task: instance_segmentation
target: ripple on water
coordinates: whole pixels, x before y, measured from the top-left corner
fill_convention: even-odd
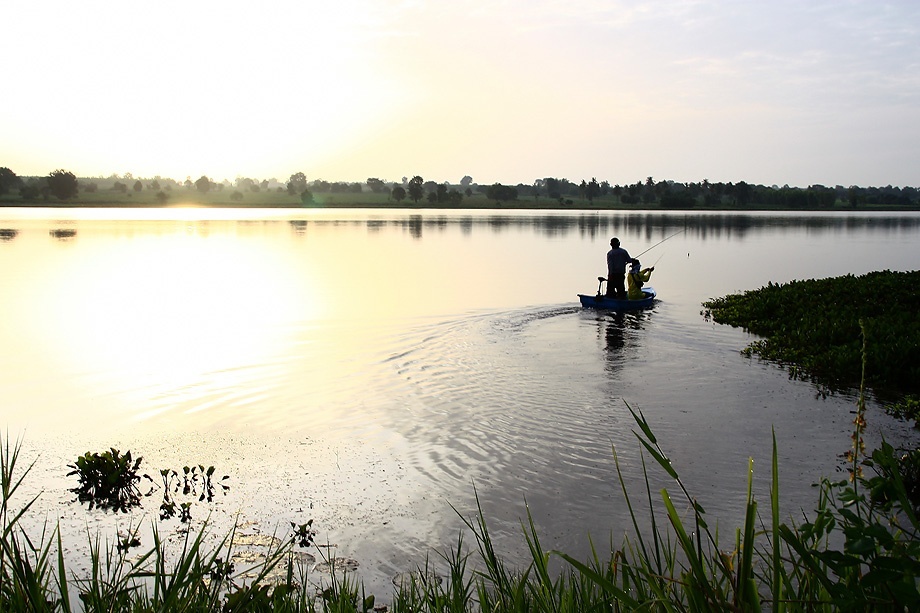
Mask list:
[[[357,572],[373,592],[421,564],[431,550],[454,542],[465,518],[482,506],[499,550],[526,560],[519,525],[529,507],[545,545],[580,555],[589,552],[588,532],[600,543],[630,527],[613,463],[612,447],[616,447],[622,473],[640,511],[645,483],[634,422],[625,403],[644,414],[688,486],[712,516],[733,527],[742,511],[747,457],[755,457],[755,486],[764,491],[773,429],[779,444],[782,491],[789,513],[813,503],[812,481],[835,470],[836,456],[847,448],[853,398],[817,398],[810,384],[790,380],[781,369],[740,356],[747,334],[685,317],[663,302],[651,311],[623,316],[562,306],[468,315],[443,321],[417,321],[375,332],[360,354],[331,351],[326,365],[312,363],[324,342],[313,343],[310,359],[294,356],[219,374],[186,389],[164,390],[155,401],[170,409],[161,415],[162,429],[142,427],[114,438],[83,433],[35,442],[46,454],[36,467],[47,493],[42,500],[43,517],[60,521],[73,538],[64,544],[75,556],[85,549],[86,526],[114,531],[127,520],[139,523],[156,513],[156,503],[126,518],[87,512],[66,495],[65,464],[88,449],[141,449],[150,468],[202,462],[232,476],[230,493],[195,518],[210,517],[216,535],[223,536],[236,521],[246,526],[243,534],[287,538],[286,526],[313,519],[320,532],[316,542],[338,543],[338,557],[358,563]],[[672,485],[652,472],[653,489]],[[884,416],[870,416],[870,428],[883,427]],[[168,537],[178,544],[185,536],[178,529]]]

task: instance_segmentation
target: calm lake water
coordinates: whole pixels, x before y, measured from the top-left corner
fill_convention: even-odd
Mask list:
[[[106,535],[157,521],[158,493],[129,515],[90,511],[73,501],[67,467],[79,454],[116,447],[143,456],[145,470],[212,464],[231,487],[213,503],[193,502],[194,525],[210,516],[219,537],[236,521],[246,534],[289,534],[289,524],[315,519],[319,542],[335,544],[337,555],[353,559],[370,592],[389,596],[391,577],[424,564],[455,543],[479,496],[500,551],[513,562],[526,554],[520,526],[528,504],[545,546],[585,556],[590,535],[601,549],[630,530],[612,459],[614,446],[635,499],[644,493],[638,444],[626,403],[642,410],[691,491],[726,531],[741,521],[748,457],[754,457],[760,501],[766,503],[772,428],[778,440],[784,515],[813,508],[813,482],[836,472],[850,435],[854,396],[820,397],[813,386],[738,352],[753,338],[739,330],[713,324],[701,315],[702,300],[775,282],[920,267],[920,215],[663,213],[181,209],[133,210],[0,209],[0,348],[3,426],[37,464],[28,491],[44,490],[31,524],[60,523],[74,568],[81,568],[87,526]],[[652,310],[625,316],[580,309],[576,293],[595,293],[612,235],[632,254],[657,267],[651,281],[661,298]],[[904,430],[869,403],[870,444],[883,435],[901,444]],[[178,519],[160,521],[160,531],[180,539]],[[656,471],[653,487],[668,486]]]

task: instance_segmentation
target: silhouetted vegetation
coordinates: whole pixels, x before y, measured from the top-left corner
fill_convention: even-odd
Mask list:
[[[6,167],[0,167],[0,195],[4,195],[15,189],[18,189],[22,184],[22,179],[16,175],[13,171]]]
[[[497,202],[507,202],[516,200],[518,196],[518,191],[514,187],[503,185],[499,183],[495,183],[488,187],[486,193],[486,197]]]
[[[60,200],[68,200],[76,196],[78,192],[78,181],[74,174],[68,171],[62,170],[55,170],[47,177],[47,185],[51,193]]]
[[[233,181],[216,181],[204,175],[194,181],[189,176],[182,182],[158,176],[148,179],[134,177],[131,173],[81,179],[74,191],[61,191],[63,198],[50,188],[51,177],[18,177],[10,168],[0,168],[0,205],[29,204],[55,196],[74,206],[158,206],[164,203],[264,207],[320,206],[331,207],[377,207],[398,206],[407,199],[416,205],[456,208],[626,209],[635,208],[677,210],[700,209],[777,210],[920,209],[920,189],[913,187],[876,187],[811,185],[802,187],[702,181],[683,183],[650,177],[634,183],[614,184],[594,177],[572,181],[565,178],[545,177],[531,183],[478,185],[468,174],[457,183],[428,181],[417,175],[394,183],[372,176],[362,182],[331,182],[320,178],[309,180],[304,172],[293,173],[287,181],[238,177]],[[156,195],[185,188],[184,196],[163,198]],[[314,196],[312,200],[301,197],[307,189]],[[75,183],[67,178],[71,189]]]
[[[853,387],[861,381],[862,365],[860,322],[864,325],[868,339],[865,355],[867,373],[866,383],[879,391],[901,394],[920,391],[920,283],[920,271],[906,272],[881,271],[859,276],[849,275],[830,279],[795,281],[784,284],[769,284],[762,288],[707,301],[703,305],[715,322],[739,327],[766,338],[752,342],[744,352],[785,365],[793,377],[807,377],[830,387]]]
[[[68,467],[73,469],[67,474],[78,476],[79,486],[71,490],[78,495],[78,499],[89,504],[91,510],[95,505],[100,508],[126,512],[131,508],[139,505],[141,496],[138,486],[141,476],[137,473],[143,458],[133,459],[130,450],[122,454],[114,448],[102,453],[87,452]]]

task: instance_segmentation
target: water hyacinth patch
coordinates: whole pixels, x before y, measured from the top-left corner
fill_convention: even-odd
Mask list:
[[[832,388],[857,388],[862,380],[862,341],[860,321],[865,325],[867,344],[865,358],[867,362],[865,384],[876,391],[901,395],[920,391],[920,319],[916,315],[920,308],[920,271],[903,272],[881,271],[859,276],[848,275],[834,278],[791,281],[784,284],[769,283],[766,287],[703,302],[704,315],[720,323],[742,328],[764,338],[751,343],[745,351],[788,367],[791,376],[811,379]]]
[[[122,454],[117,449],[112,448],[102,453],[87,453],[77,458],[74,464],[67,466],[72,469],[67,476],[77,475],[79,479],[79,486],[70,490],[78,495],[78,501],[88,503],[91,509],[95,507],[125,512],[140,504],[141,494],[138,485],[142,477],[137,473],[143,458],[133,459],[130,450]]]

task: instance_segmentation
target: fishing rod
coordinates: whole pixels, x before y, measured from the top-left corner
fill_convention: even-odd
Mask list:
[[[685,228],[669,236],[648,248],[636,256],[634,256],[634,259],[637,259],[652,249],[658,246],[673,237],[686,231],[686,228]]]

